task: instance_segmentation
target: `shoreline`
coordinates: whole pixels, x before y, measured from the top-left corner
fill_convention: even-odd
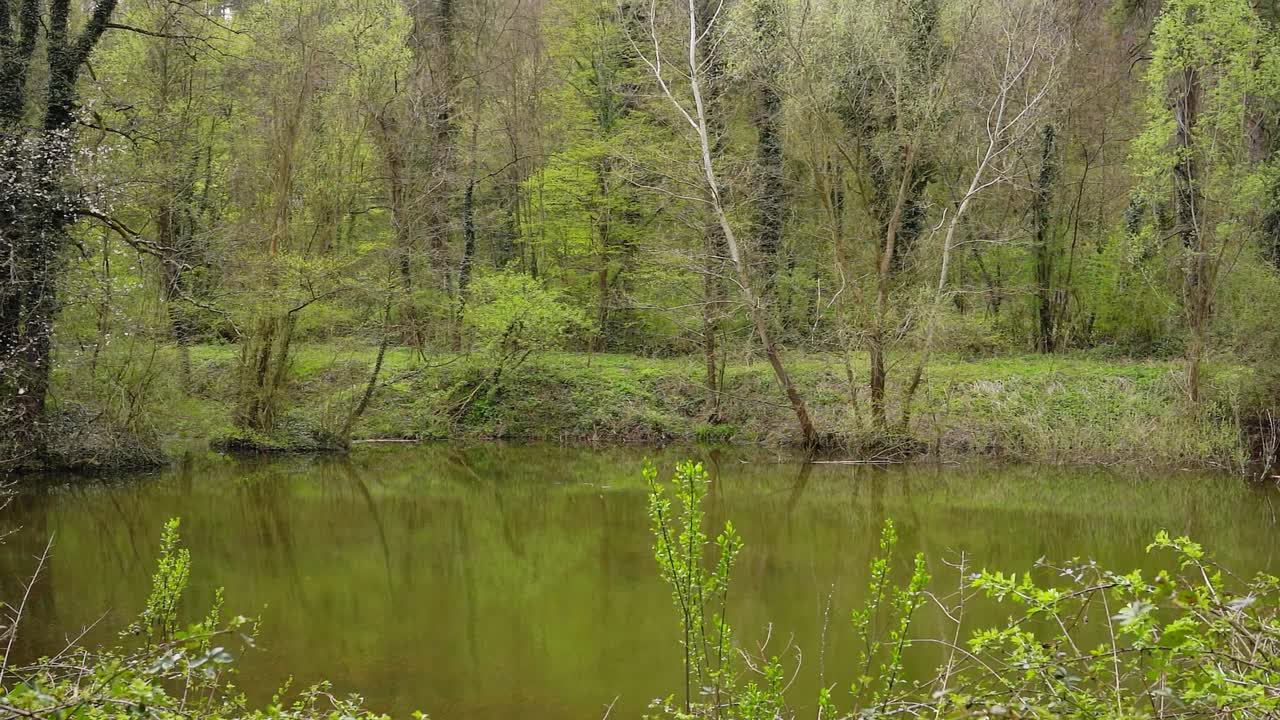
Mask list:
[[[166,401],[153,408],[151,447],[161,447],[169,460],[189,447],[251,454],[342,452],[352,445],[428,442],[542,442],[581,446],[695,444],[768,449],[794,448],[793,419],[764,361],[742,357],[725,368],[718,423],[707,423],[699,357],[650,358],[628,355],[543,352],[504,372],[499,383],[487,383],[491,369],[481,355],[417,356],[405,347],[389,350],[376,392],[346,443],[333,432],[366,384],[374,349],[316,344],[298,348],[284,410],[272,435],[243,432],[232,424],[235,346],[206,345],[192,348],[190,377],[179,378],[177,352]],[[793,354],[787,360],[827,442],[819,458],[850,461],[1001,462],[1063,466],[1137,466],[1241,471],[1249,465],[1248,400],[1253,374],[1235,365],[1214,365],[1207,374],[1208,403],[1195,410],[1182,398],[1179,360],[1133,360],[1071,355],[978,358],[938,357],[930,365],[907,431],[895,428],[903,371],[890,376],[889,432],[872,427],[867,413],[863,357],[853,357],[853,384],[842,357]],[[64,467],[104,471],[130,462],[111,462],[112,438],[98,439],[99,455],[66,449]]]

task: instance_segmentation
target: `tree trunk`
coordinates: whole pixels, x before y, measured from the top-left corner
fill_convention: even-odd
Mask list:
[[[340,432],[340,440],[345,444],[350,444],[352,432],[356,423],[365,412],[375,392],[387,349],[389,344],[390,334],[389,322],[390,318],[391,297],[389,293],[384,308],[382,330],[377,353],[374,364],[365,388],[357,404],[348,415]]]
[[[713,211],[719,224],[744,303],[747,307],[754,328],[777,379],[788,399],[801,430],[803,445],[811,448],[817,445],[818,437],[805,403],[782,361],[780,351],[773,341],[763,309],[753,288],[752,278],[722,201],[717,173],[714,168],[712,147],[700,78],[699,37],[705,37],[709,33],[699,31],[696,2],[689,2],[689,31],[688,64],[690,88],[696,110],[694,125],[698,135],[704,180]],[[667,91],[668,96],[675,102],[674,97]]]
[[[596,223],[599,242],[599,251],[597,257],[597,328],[590,341],[589,351],[593,353],[602,349],[607,341],[611,304],[610,269],[612,250],[611,217],[608,179],[612,169],[612,164],[607,156],[601,160],[596,169],[602,212]]]
[[[77,106],[76,83],[79,72],[107,28],[117,0],[96,0],[79,34],[70,32],[71,0],[50,0],[47,22],[41,15],[41,3],[36,0],[23,0],[17,14],[17,35],[14,39],[10,3],[0,5],[4,13],[4,52],[0,54],[0,188],[8,201],[0,203],[0,250],[5,278],[0,285],[0,434],[0,445],[12,445],[11,452],[24,457],[37,457],[43,452],[42,430],[51,371],[53,323],[57,308],[57,289],[63,248],[67,242],[66,227],[76,219],[80,201],[64,187],[73,154],[73,121]],[[46,67],[44,93],[27,81],[41,27],[45,31],[44,56]],[[43,120],[37,128],[25,125],[31,109],[38,107]]]
[[[289,352],[297,317],[291,313],[257,318],[252,336],[242,349],[240,389],[241,395],[236,414],[237,425],[267,435],[274,430],[289,365]]]
[[[705,365],[705,384],[707,389],[706,410],[708,422],[717,423],[720,419],[720,389],[718,379],[717,347],[718,317],[721,290],[719,281],[715,231],[708,227],[704,232],[704,249],[702,323],[702,347]]]
[[[721,408],[720,355],[724,352],[717,340],[725,292],[721,275],[724,271],[724,259],[728,256],[724,234],[718,219],[712,218],[703,225],[704,260],[703,265],[702,346],[706,374],[705,383],[707,389],[706,412],[708,422],[715,423],[721,421]],[[724,154],[724,127],[722,103],[724,64],[722,56],[699,47],[694,50],[704,63],[706,83],[700,87],[703,97],[702,122],[706,125],[712,162],[718,162]],[[699,34],[705,36],[715,11],[712,0],[689,0],[700,4],[696,9]],[[717,187],[716,191],[723,197],[724,188]]]
[[[463,230],[464,240],[462,256],[459,265],[457,290],[458,294],[454,322],[453,351],[461,351],[462,347],[463,324],[465,315],[467,294],[470,283],[476,245],[476,236],[474,212],[474,201],[475,181],[471,180],[465,189],[463,201]]]
[[[439,289],[447,293],[451,285],[450,258],[448,250],[449,220],[448,204],[454,184],[453,171],[453,148],[455,132],[453,109],[455,85],[455,51],[454,34],[455,12],[453,0],[419,0],[412,4],[413,27],[411,38],[419,102],[427,109],[423,126],[429,133],[413,154],[414,160],[425,164],[414,169],[423,179],[419,201],[423,206],[423,222],[430,261]]]
[[[1033,203],[1033,208],[1037,318],[1037,347],[1040,353],[1050,354],[1056,351],[1056,320],[1054,316],[1053,287],[1054,260],[1051,245],[1051,227],[1050,204],[1053,185],[1056,181],[1057,171],[1055,130],[1052,125],[1046,125],[1042,132],[1042,160]]]
[[[782,244],[785,218],[785,170],[781,121],[782,101],[777,89],[767,82],[760,86],[760,106],[757,119],[758,143],[756,170],[759,174],[757,193],[757,223],[758,241],[761,254],[766,292],[770,292],[774,285],[776,275],[779,270],[777,256]]]
[[[1194,156],[1194,132],[1199,118],[1200,90],[1198,73],[1194,67],[1185,67],[1182,72],[1174,97],[1176,128],[1175,142],[1180,159],[1174,169],[1178,230],[1187,259],[1185,265],[1184,299],[1190,333],[1186,354],[1189,398],[1193,404],[1200,401],[1200,365],[1205,343],[1205,336],[1210,313],[1211,287],[1206,276],[1206,255],[1205,238],[1201,224],[1203,199],[1199,183],[1198,170]]]

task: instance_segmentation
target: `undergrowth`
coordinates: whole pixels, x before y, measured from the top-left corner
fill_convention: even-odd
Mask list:
[[[1186,403],[1179,361],[1133,361],[1066,356],[978,359],[937,358],[930,365],[907,429],[872,427],[859,357],[852,386],[841,361],[827,356],[798,356],[788,359],[797,383],[809,401],[816,424],[841,455],[890,461],[925,455],[946,460],[978,457],[1066,464],[1121,463],[1238,468],[1248,459],[1241,433],[1251,375],[1232,366],[1211,367],[1207,402],[1196,408]],[[538,352],[494,382],[483,356],[416,356],[406,349],[389,351],[381,382],[368,409],[354,429],[354,439],[482,440],[508,439],[611,443],[662,443],[672,441],[780,445],[794,442],[793,421],[766,362],[743,359],[727,367],[716,422],[709,422],[702,366],[695,358],[654,359],[618,355]],[[290,428],[289,447],[321,446],[363,384],[372,355],[313,345],[299,349],[282,428]],[[233,438],[222,390],[230,380],[232,363],[226,347],[194,349],[195,400],[181,407],[189,434]],[[903,388],[890,384],[889,417],[900,417]]]
[[[205,446],[236,452],[305,452],[343,450],[354,440],[530,440],[575,443],[691,443],[783,446],[796,442],[794,419],[767,363],[750,356],[738,357],[725,368],[713,418],[698,357],[648,358],[625,355],[536,352],[496,373],[490,353],[420,355],[408,348],[389,348],[365,412],[351,425],[351,412],[366,390],[376,350],[342,343],[295,346],[277,423],[271,433],[250,432],[233,423],[236,352],[229,344],[191,347],[185,364],[176,352],[151,355],[145,402],[117,402],[101,409],[65,372],[57,380],[69,389],[60,395],[61,426],[51,431],[46,463],[50,468],[94,469],[154,464],[168,454]],[[877,428],[870,418],[864,357],[856,356],[847,368],[842,357],[796,354],[786,360],[829,452],[840,457],[889,462],[925,457],[940,460],[992,459],[1059,464],[1121,464],[1242,469],[1249,461],[1260,404],[1254,373],[1235,364],[1206,367],[1205,398],[1199,405],[1189,404],[1180,360],[1130,360],[1079,355],[983,358],[935,357],[929,365],[904,428],[902,373],[892,373],[887,395],[889,425]]]

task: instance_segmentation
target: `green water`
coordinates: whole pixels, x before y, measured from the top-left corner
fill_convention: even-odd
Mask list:
[[[2,522],[21,530],[0,547],[0,597],[13,600],[47,538],[54,537],[54,554],[29,603],[17,650],[24,657],[57,650],[84,625],[97,621],[85,641],[111,643],[143,604],[163,521],[178,515],[195,562],[188,600],[194,616],[202,613],[217,586],[225,587],[230,612],[262,616],[260,647],[241,657],[238,684],[260,699],[291,675],[301,684],[329,677],[340,691],[360,691],[374,708],[400,714],[419,708],[438,718],[599,718],[616,699],[612,717],[638,717],[651,699],[681,688],[676,617],[651,559],[640,464],[647,453],[667,468],[688,454],[708,462],[714,478],[711,513],[718,522],[730,516],[748,541],[732,586],[731,617],[744,644],[755,645],[772,625],[772,653],[798,647],[804,657],[793,695],[811,698],[823,669],[827,681],[846,688],[853,649],[847,614],[861,598],[880,523],[887,516],[898,522],[904,550],[928,552],[934,575],[951,582],[945,561],[962,551],[990,569],[1024,570],[1041,557],[1088,556],[1122,569],[1152,565],[1143,548],[1158,528],[1194,535],[1238,571],[1279,570],[1274,508],[1280,499],[1234,478],[1177,472],[1148,476],[1050,468],[976,468],[807,466],[775,457],[703,450],[577,450],[547,447],[423,447],[368,448],[346,458],[288,458],[266,462],[200,458],[158,475],[21,492]],[[920,632],[943,631],[939,617],[924,617]],[[979,624],[1000,619],[987,608],[970,619]]]

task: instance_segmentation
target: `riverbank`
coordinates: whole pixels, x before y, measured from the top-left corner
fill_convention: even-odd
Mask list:
[[[787,361],[821,431],[832,437],[838,454],[854,458],[901,459],[923,457],[945,460],[990,459],[1057,464],[1123,464],[1239,468],[1248,460],[1247,444],[1241,431],[1251,374],[1228,365],[1208,368],[1208,399],[1197,409],[1186,403],[1180,362],[1101,359],[1078,356],[1030,356],[972,360],[942,357],[932,361],[907,431],[887,434],[874,431],[867,406],[865,357],[854,357],[852,383],[842,357],[797,354]],[[793,419],[765,361],[742,358],[725,368],[718,424],[709,423],[699,358],[652,359],[633,356],[550,353],[532,356],[494,379],[493,367],[479,356],[432,355],[421,357],[407,349],[389,349],[376,392],[352,432],[352,440],[535,440],[571,443],[661,443],[677,441],[780,445],[793,441]],[[295,349],[292,381],[277,430],[271,437],[251,436],[232,428],[231,399],[236,360],[234,346],[193,347],[187,393],[163,408],[157,422],[167,446],[200,443],[239,449],[311,450],[337,445],[332,439],[366,387],[375,352],[313,344]],[[892,372],[888,391],[890,423],[901,416],[900,399],[912,363],[906,357]]]

